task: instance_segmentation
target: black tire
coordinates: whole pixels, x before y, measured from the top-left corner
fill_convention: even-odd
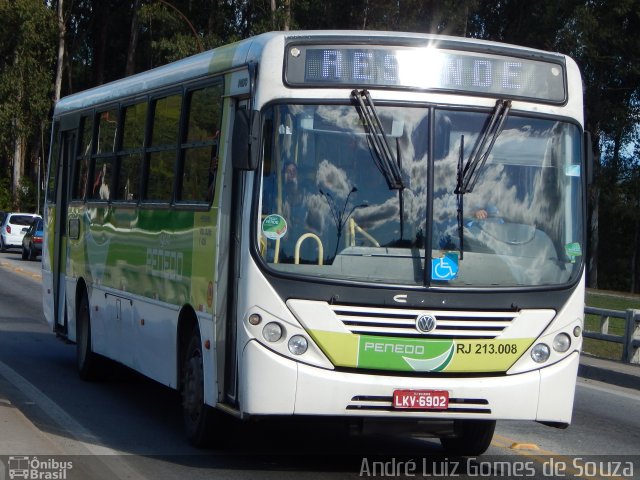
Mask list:
[[[30,245],[28,252],[28,260],[33,261],[37,258],[36,257],[35,251]]]
[[[458,420],[454,422],[454,437],[442,437],[440,440],[442,445],[446,450],[448,454],[468,456],[475,456],[483,454],[489,447],[491,443],[496,425],[496,421],[480,420]]]
[[[5,252],[6,250],[6,246],[1,236],[0,237],[0,252]]]
[[[22,246],[22,260],[32,259],[30,257],[30,256],[24,246]]]
[[[216,437],[214,434],[225,420],[224,415],[204,403],[204,371],[203,367],[201,338],[197,326],[193,331],[184,354],[182,365],[182,410],[184,423],[188,441],[195,447],[221,446],[219,442],[223,437],[219,431]]]
[[[83,293],[80,299],[77,315],[76,336],[76,356],[79,375],[83,380],[88,381],[97,380],[100,376],[100,358],[92,349],[91,333],[90,310],[87,296]]]

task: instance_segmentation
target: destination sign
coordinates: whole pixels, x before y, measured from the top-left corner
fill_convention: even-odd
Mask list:
[[[447,91],[499,97],[521,98],[552,103],[563,103],[566,99],[566,87],[564,67],[563,63],[529,58],[456,50],[448,50],[431,47],[339,46],[291,45],[287,49],[286,68],[286,82],[294,86],[375,86]]]

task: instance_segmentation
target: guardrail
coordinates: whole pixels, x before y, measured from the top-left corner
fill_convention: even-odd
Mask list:
[[[603,309],[594,307],[585,306],[585,314],[598,315],[600,318],[600,331],[589,331],[585,329],[583,337],[622,344],[622,351],[621,360],[630,363],[640,364],[640,310],[629,309],[624,311]],[[615,335],[609,333],[609,328],[610,318],[618,318],[625,319],[625,330],[623,335]]]

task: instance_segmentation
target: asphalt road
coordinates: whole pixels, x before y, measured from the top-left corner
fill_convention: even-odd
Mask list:
[[[116,365],[112,365],[107,379],[98,383],[87,383],[79,379],[75,369],[75,346],[56,339],[44,320],[41,303],[40,262],[22,261],[18,252],[0,253],[0,395],[9,399],[33,425],[33,437],[46,437],[62,456],[87,465],[82,477],[78,467],[65,478],[147,478],[151,479],[250,478],[298,479],[303,478],[422,477],[545,478],[545,473],[556,473],[555,478],[603,478],[616,467],[621,478],[640,478],[640,415],[640,391],[580,379],[577,391],[572,425],[567,430],[558,430],[530,422],[499,422],[493,443],[486,455],[479,459],[459,459],[445,458],[436,439],[407,439],[387,434],[347,435],[341,427],[325,422],[304,422],[252,425],[236,423],[225,433],[230,439],[225,449],[198,450],[187,445],[182,431],[179,394]],[[0,455],[29,455],[37,452],[0,451]],[[631,472],[628,462],[636,462]]]

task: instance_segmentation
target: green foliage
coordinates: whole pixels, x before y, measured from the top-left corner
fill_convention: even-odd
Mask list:
[[[639,291],[640,283],[640,264],[639,260],[640,238],[640,154],[637,150],[626,152],[616,152],[615,142],[609,142],[604,149],[599,181],[602,186],[600,198],[600,208],[608,214],[600,218],[600,229],[607,234],[601,236],[600,247],[601,254],[599,268],[600,283],[608,289],[623,291]]]
[[[640,81],[640,0],[624,0],[617,2],[596,1],[576,4],[570,20],[558,36],[559,42],[576,60],[583,71],[585,90],[586,126],[594,135],[598,148],[598,176],[595,190],[598,194],[600,244],[598,250],[598,284],[602,288],[640,291],[640,218],[638,198],[639,184],[635,173],[640,165],[639,156],[632,146],[637,144],[637,125],[640,118],[640,105],[638,101]]]
[[[52,80],[51,73],[55,65],[54,53],[56,25],[51,11],[43,3],[30,0],[16,0],[11,2],[0,2],[0,154],[11,155],[12,143],[19,137],[27,138],[39,133],[39,128],[48,115],[51,105]]]
[[[0,177],[0,211],[7,211],[13,208],[12,202],[11,187],[11,183],[9,177]]]
[[[25,212],[35,212],[37,209],[37,192],[36,185],[32,180],[27,177],[21,177],[17,198],[14,198],[11,193],[11,182],[9,177],[2,177],[0,180],[0,210],[3,211],[19,210]]]
[[[19,209],[23,212],[35,213],[37,209],[37,193],[36,186],[33,181],[27,177],[22,177],[20,180],[20,184],[18,190],[18,201]]]
[[[9,2],[0,0],[0,159],[8,168],[2,173],[6,175],[6,185],[3,178],[1,202],[6,206],[12,205],[15,199],[19,206],[24,196],[25,202],[29,195],[23,190],[18,188],[17,199],[12,198],[12,192],[23,174],[24,159],[28,158],[27,151],[31,149],[38,152],[40,148],[41,129],[46,125],[52,104],[52,73],[55,67],[55,55],[56,24],[54,14],[44,3],[31,0],[16,0]],[[13,165],[17,171],[17,178],[13,178],[14,170]],[[20,149],[16,150],[15,145],[21,145]]]

